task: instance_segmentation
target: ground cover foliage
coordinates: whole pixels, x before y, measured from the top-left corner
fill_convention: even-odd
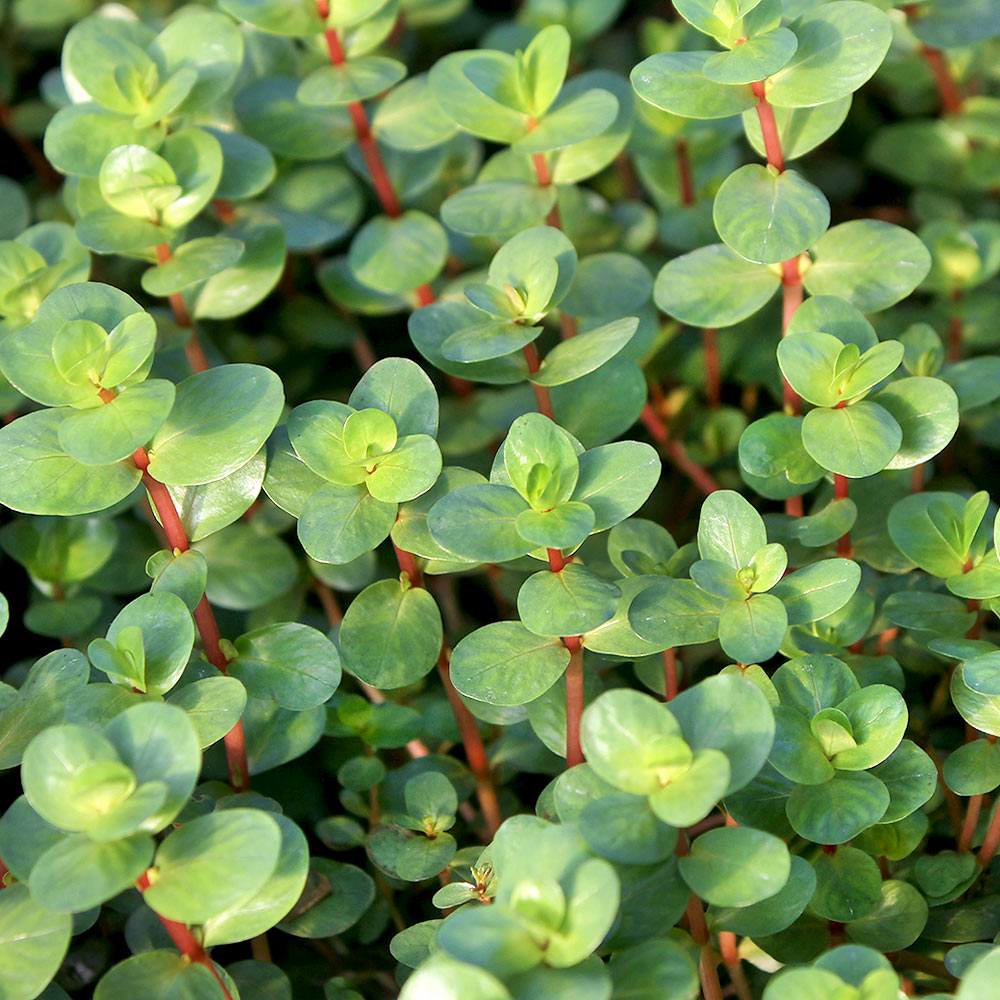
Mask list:
[[[0,25],[4,177],[0,178],[0,530],[4,674],[0,689],[0,999],[345,1000],[888,1000],[909,995],[991,1000],[1000,971],[1000,642],[1000,534],[992,471],[1000,443],[1000,211],[1000,5],[994,0],[674,0],[528,0],[510,7],[453,0],[248,0],[96,6],[88,0],[10,0]]]

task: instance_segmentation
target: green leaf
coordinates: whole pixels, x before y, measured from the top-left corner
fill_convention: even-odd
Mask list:
[[[136,778],[120,760],[112,744],[101,734],[76,725],[61,725],[46,729],[31,741],[22,759],[22,784],[31,807],[53,825],[72,832],[83,831],[97,824],[105,814],[131,795],[137,786]]]
[[[690,853],[680,858],[678,864],[681,875],[696,894],[711,904],[722,906],[749,906],[775,895],[787,883],[791,870],[791,861],[785,844],[773,835],[747,827],[725,827],[703,833],[692,842]]]
[[[72,104],[57,111],[45,131],[43,150],[46,158],[60,172],[73,176],[97,177],[106,155],[117,147],[133,144],[156,150],[162,145],[165,130],[161,123],[143,128],[136,126],[131,115],[108,110],[90,102]]]
[[[457,192],[445,200],[441,207],[441,218],[445,225],[456,232],[471,236],[496,236],[502,238],[513,235],[525,228],[542,224],[555,203],[556,189],[553,184],[545,187],[510,179],[501,179],[474,184]]]
[[[284,932],[306,938],[323,938],[341,934],[360,920],[375,898],[375,886],[368,874],[355,866],[317,857],[311,861],[305,897],[288,913],[279,926]]]
[[[787,575],[773,587],[772,593],[784,603],[790,625],[800,624],[825,618],[844,607],[856,591],[861,579],[861,570],[858,564],[848,559],[837,558],[819,561]]]
[[[810,905],[818,915],[826,919],[846,923],[865,916],[873,911],[880,902],[882,878],[877,864],[871,856],[856,848],[842,845],[835,853],[818,855],[813,863],[816,876],[816,893]]]
[[[183,190],[171,165],[167,160],[141,145],[123,145],[111,151],[102,163],[99,175],[100,192],[107,204],[117,212],[159,225],[166,223],[165,210],[183,195]]]
[[[703,71],[707,79],[726,84],[747,84],[770,77],[787,64],[794,54],[798,44],[795,34],[784,28],[779,27],[748,38],[741,44],[728,51],[712,55],[704,62]]]
[[[805,288],[812,295],[834,295],[842,297],[865,313],[880,311],[889,307],[907,296],[922,282],[930,267],[930,254],[915,235],[900,227],[876,220],[856,220],[836,225],[821,237],[811,251],[813,262],[802,278]]]
[[[267,217],[242,212],[228,231],[230,236],[241,241],[246,248],[237,263],[210,277],[195,294],[193,316],[197,319],[207,318],[216,319],[229,318],[244,313],[257,304],[275,287],[281,275],[286,257],[286,242],[282,226]]]
[[[978,959],[970,966],[963,977],[957,996],[962,1000],[986,1000],[995,982],[995,977],[1000,966],[1000,953],[994,948]]]
[[[64,409],[48,409],[27,414],[0,429],[0,502],[10,508],[24,513],[74,515],[106,509],[131,494],[141,478],[141,472],[130,459],[97,468],[85,465],[68,456],[59,442],[59,427],[71,414]]]
[[[577,254],[573,244],[561,230],[548,226],[538,226],[521,232],[505,242],[493,258],[488,271],[488,282],[500,290],[509,283],[516,289],[530,290],[537,282],[540,272],[549,266],[546,261],[554,259],[557,266],[557,276],[554,288],[540,310],[555,307],[566,297],[573,283],[576,272]]]
[[[722,602],[701,590],[690,580],[661,579],[656,581],[637,595],[629,609],[628,616],[630,625],[640,637],[665,649],[671,646],[694,644],[711,641],[718,637],[719,619]]]
[[[353,600],[344,617],[339,634],[339,644],[345,667],[366,683],[378,688],[395,688],[414,683],[433,668],[441,648],[442,636],[441,618],[435,600],[426,590],[416,587],[403,587],[398,580],[384,580],[372,584]]]
[[[150,78],[155,82],[157,68],[145,51],[154,34],[145,26],[138,23],[109,23],[100,18],[90,17],[79,21],[67,35],[63,55],[64,65],[84,92],[105,107],[117,111],[134,114],[141,110],[143,95],[127,85],[133,80],[140,85]]]
[[[927,902],[917,888],[905,882],[890,878],[881,884],[881,898],[877,907],[869,914],[848,924],[846,929],[849,937],[858,943],[887,952],[907,948],[919,937],[927,921],[928,913]]]
[[[291,820],[280,814],[271,814],[281,831],[281,844],[277,865],[261,889],[251,897],[216,915],[203,925],[204,943],[208,946],[249,940],[271,928],[277,920],[286,916],[299,900],[305,888],[309,871],[309,848],[304,834]],[[241,801],[239,795],[232,800]]]
[[[832,472],[851,478],[864,478],[885,469],[894,458],[902,443],[902,429],[886,409],[873,402],[864,400],[840,409],[817,408],[807,413],[802,426],[802,440],[807,451],[818,464]]]
[[[622,689],[604,693],[584,709],[581,725],[581,740],[589,766],[598,776],[614,787],[633,794],[650,795],[663,788],[678,775],[682,775],[691,765],[693,753],[682,737],[679,724],[667,708],[647,694],[635,690]]]
[[[903,498],[895,503],[889,513],[888,530],[893,543],[905,556],[926,572],[944,579],[964,573],[968,550],[964,548],[956,532],[949,529],[948,514],[956,524],[964,511],[964,500],[955,494],[933,491],[929,491]]]
[[[839,772],[826,783],[813,785],[797,785],[789,796],[786,808],[788,818],[796,833],[815,843],[824,844],[841,844],[853,839],[865,830],[879,822],[888,809],[890,798],[885,785],[874,776],[864,771]]]
[[[59,443],[70,457],[88,466],[105,466],[127,459],[152,438],[169,414],[175,399],[175,386],[166,380],[152,379],[129,388],[102,406],[69,414],[60,424],[58,430]]]
[[[852,733],[857,745],[840,751],[832,755],[832,762],[837,769],[857,771],[866,770],[885,760],[898,746],[909,721],[905,702],[897,689],[881,684],[873,684],[849,696],[837,707],[849,718]]]
[[[618,587],[602,579],[579,563],[571,563],[557,573],[544,570],[529,577],[518,592],[517,606],[522,622],[530,631],[543,636],[568,636],[579,635],[607,621],[614,613],[620,593]]]
[[[938,778],[936,766],[929,756],[914,743],[903,739],[896,749],[884,761],[873,768],[873,772],[886,786],[890,794],[890,806],[882,820],[886,823],[896,822],[910,815],[928,801],[936,791]]]
[[[516,152],[536,155],[567,147],[597,136],[613,123],[618,113],[618,102],[616,97],[608,91],[593,87],[562,101],[540,120],[537,126],[511,145]]]
[[[447,116],[464,130],[489,140],[506,144],[514,142],[528,132],[529,110],[520,92],[515,59],[509,54],[487,49],[451,53],[438,60],[433,66],[428,77],[431,90],[437,103]]]
[[[451,657],[451,678],[459,692],[467,697],[494,705],[523,705],[544,694],[562,675],[570,659],[570,653],[559,639],[541,637],[530,632],[518,622],[495,622],[476,630],[465,637],[456,645]]]
[[[376,408],[392,416],[399,435],[436,435],[438,428],[438,406],[437,395],[432,382],[418,365],[405,358],[386,358],[377,362],[366,371],[351,394],[349,404],[356,409]]]
[[[149,474],[168,485],[195,485],[219,480],[245,465],[261,448],[277,422],[285,402],[280,379],[268,369],[257,365],[236,364],[219,366],[191,376],[179,384],[173,409],[153,438],[149,452]]]
[[[198,737],[193,725],[182,710],[174,706],[155,702],[146,702],[135,705],[116,715],[106,727],[105,734],[122,760],[132,771],[140,788],[148,783],[163,782],[168,790],[162,805],[141,821],[140,829],[156,833],[177,816],[190,797],[200,772],[201,760]]]
[[[639,325],[637,318],[629,317],[615,321],[562,342],[546,355],[539,370],[529,376],[529,380],[536,385],[554,386],[571,382],[595,370],[617,354],[633,337]]]
[[[670,710],[680,723],[686,741],[694,749],[716,749],[724,753],[730,762],[730,781],[726,793],[730,794],[748,784],[760,770],[766,760],[774,739],[774,717],[767,699],[757,686],[747,678],[730,673],[707,678],[678,695],[670,704]]]
[[[720,751],[713,749],[701,749],[695,753],[688,769],[670,779],[664,787],[652,793],[649,798],[650,807],[659,819],[676,827],[685,828],[701,821],[714,809],[723,795],[731,779],[731,773],[727,757]]]
[[[544,953],[525,924],[508,908],[495,905],[473,908],[463,907],[440,927],[436,941],[443,951],[505,977],[526,971],[541,963]]]
[[[213,11],[192,10],[173,20],[162,30],[149,47],[148,51],[160,68],[162,78],[176,73],[182,68],[195,70],[197,74],[195,82],[180,108],[186,113],[205,107],[225,94],[235,81],[243,56],[243,37],[229,18]]]
[[[462,1000],[473,995],[479,1000],[511,1000],[511,995],[499,978],[482,968],[452,959],[442,952],[437,952],[412,975],[407,979],[400,994],[400,1000],[423,1000],[432,996],[437,1000]]]
[[[714,204],[713,215],[716,227],[724,242],[746,260],[762,263],[775,263],[795,257],[814,244],[827,229],[830,218],[829,204],[819,189],[791,169],[778,174],[771,168],[756,164],[749,164],[729,175],[717,192]]]
[[[441,833],[431,838],[396,827],[383,826],[376,828],[368,838],[367,846],[369,855],[377,866],[394,877],[413,882],[421,881],[445,870],[454,856],[457,845],[451,834]]]
[[[206,596],[212,604],[235,610],[246,610],[263,606],[287,593],[298,579],[298,566],[289,546],[278,537],[261,533],[249,524],[239,522],[198,542],[198,549],[204,556],[208,565]]]
[[[308,555],[320,562],[329,563],[347,563],[374,548],[388,536],[395,519],[397,504],[375,500],[363,485],[349,487],[327,484],[312,493],[302,509],[298,524],[298,538]]]
[[[900,426],[903,436],[902,443],[896,455],[888,465],[890,469],[913,468],[940,453],[953,438],[959,423],[959,400],[954,391],[945,381],[920,376],[897,380],[873,396],[873,401],[887,410]]]
[[[248,698],[242,721],[246,738],[248,762],[251,773],[259,773],[279,766],[304,754],[316,744],[324,733],[327,717],[325,708],[321,707],[303,712],[293,712],[279,707],[274,702]]]
[[[160,916],[186,923],[202,923],[257,892],[276,868],[281,844],[281,830],[270,814],[254,809],[228,809],[191,820],[169,834],[157,850],[154,864],[156,876],[144,894],[144,899]]]
[[[438,222],[426,214],[410,210],[395,218],[377,216],[365,224],[358,232],[352,242],[348,257],[349,265],[356,279],[366,286],[387,294],[403,294],[435,279],[444,265],[448,250],[448,242],[445,232]]]
[[[793,484],[803,485],[814,482],[823,475],[823,469],[815,463],[805,450],[801,438],[802,418],[781,414],[772,414],[751,424],[742,434],[739,443],[739,461],[744,470],[755,477],[768,478],[779,476]]]
[[[368,99],[388,90],[406,76],[406,65],[388,57],[373,55],[364,55],[337,65],[323,66],[309,73],[298,88],[297,99],[305,105],[344,105]]]
[[[675,258],[663,267],[657,276],[654,288],[654,300],[661,309],[688,325],[715,328],[731,326],[754,314],[769,300],[780,285],[780,278],[768,267],[745,260],[723,244],[715,244]]]
[[[170,259],[144,272],[141,281],[143,289],[150,295],[164,297],[177,293],[235,264],[241,257],[245,248],[241,241],[227,237],[204,237],[186,242],[175,250]]]
[[[219,994],[219,981],[210,969],[204,965],[191,962],[174,951],[159,950],[140,953],[113,966],[100,980],[94,994],[96,1000],[113,1000],[117,996],[140,995],[153,1000],[211,1000]],[[227,985],[227,989],[234,991],[236,986]],[[224,971],[219,974],[228,979]]]
[[[989,793],[1000,785],[1000,747],[984,739],[976,739],[961,746],[948,756],[944,762],[943,773],[945,781],[950,788],[959,795],[968,796]]]
[[[289,3],[276,0],[226,0],[223,9],[239,20],[246,21],[265,32],[279,35],[300,36],[315,34],[322,30],[323,24],[314,5],[306,2]]]
[[[183,710],[194,727],[201,747],[206,748],[224,737],[238,722],[246,704],[247,695],[244,686],[235,678],[218,675],[204,678],[181,687],[172,693],[167,703]]]
[[[232,524],[245,514],[258,499],[267,464],[265,452],[261,450],[243,466],[220,480],[195,486],[170,486],[168,490],[190,541],[198,542]]]
[[[56,650],[33,663],[15,699],[5,700],[0,708],[0,770],[19,765],[24,750],[34,737],[48,727],[63,722],[65,708],[86,684],[91,670],[85,658],[78,650]]]
[[[439,500],[427,514],[427,526],[434,540],[446,550],[462,557],[480,562],[503,562],[523,556],[534,547],[532,543],[521,538],[515,527],[516,518],[530,507],[515,489],[491,483],[463,486]]]
[[[728,490],[718,490],[707,497],[701,511],[698,532],[698,548],[703,559],[713,559],[729,565],[736,570],[748,566],[755,553],[768,543],[763,520],[753,507],[738,493]]]
[[[777,893],[748,907],[713,907],[707,914],[710,928],[756,937],[777,933],[793,924],[812,901],[817,887],[817,877],[811,865],[800,857],[792,856],[790,874],[787,882]]]
[[[888,17],[872,5],[854,0],[838,0],[801,16],[789,26],[799,44],[789,63],[768,81],[767,99],[776,106],[805,107],[823,104],[849,95],[866,82],[881,64],[892,40],[892,26]]]
[[[65,913],[81,912],[106,901],[130,888],[151,862],[155,847],[152,837],[145,833],[106,842],[96,842],[85,834],[77,834],[64,839],[44,852],[32,871],[31,888],[34,898],[48,909]]]
[[[576,502],[566,502],[546,511],[538,511],[533,509],[522,511],[515,520],[515,529],[521,537],[535,545],[562,550],[576,548],[594,530],[595,518],[593,509],[585,504]]]
[[[355,137],[347,108],[306,105],[297,100],[298,80],[287,76],[270,76],[252,83],[237,94],[233,104],[236,116],[245,134],[261,143],[276,155],[298,160],[322,160],[335,156],[346,148]]]
[[[659,458],[652,446],[632,441],[619,441],[589,449],[579,456],[579,476],[571,497],[573,501],[586,503],[595,513],[595,531],[604,531],[635,513],[649,497],[659,478],[661,467]]]
[[[766,660],[776,653],[787,631],[788,623],[786,611],[780,599],[771,594],[758,594],[745,599],[730,601],[723,606],[719,621],[719,640],[725,653],[741,663],[753,663]]]
[[[125,630],[138,629],[143,659],[143,669],[139,679],[111,677],[116,682],[131,687],[138,686],[143,693],[163,695],[174,686],[187,665],[194,641],[194,628],[190,614],[184,602],[173,594],[165,592],[146,594],[129,603],[113,620],[107,632],[108,641],[122,648]]]
[[[244,683],[249,694],[257,698],[273,698],[283,707],[297,712],[324,704],[340,682],[340,657],[334,644],[322,633],[306,625],[295,623],[283,623],[265,626],[240,636],[235,642],[236,656],[228,665],[228,672]]]
[[[381,101],[372,119],[372,131],[379,140],[392,148],[404,150],[421,150],[431,148],[446,142],[458,132],[458,126],[448,117],[435,100],[426,74],[417,74],[399,84]]]
[[[851,107],[851,96],[846,96],[837,100],[807,108],[774,107],[773,112],[783,155],[786,162],[799,158],[824,142],[841,127]],[[753,109],[744,112],[742,118],[746,136],[751,145],[762,157],[767,157],[758,113]]]
[[[660,822],[643,797],[625,794],[610,794],[590,802],[581,812],[581,832],[591,850],[613,862],[627,864],[652,864],[666,860],[673,851],[677,838],[675,832]]]
[[[565,78],[569,61],[571,42],[570,34],[562,25],[552,24],[538,32],[523,52],[523,59],[519,67],[529,98],[530,107],[536,117],[544,114],[556,98]]]
[[[609,966],[614,986],[614,995],[642,1000],[656,1000],[664,994],[681,998],[692,998],[698,993],[698,974],[694,959],[680,942],[665,937],[648,939],[613,954]]]
[[[715,54],[711,52],[660,52],[642,61],[631,71],[630,78],[635,91],[643,100],[663,110],[682,117],[704,119],[727,118],[752,108],[757,104],[757,100],[749,86],[716,82],[705,75],[704,66]]]
[[[53,912],[33,901],[26,884],[15,884],[6,888],[0,897],[0,969],[0,988],[9,1000],[28,1000],[39,995],[58,970],[68,947],[72,931],[72,920],[68,914]]]

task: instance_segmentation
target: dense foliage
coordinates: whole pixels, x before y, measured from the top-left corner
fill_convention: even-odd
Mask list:
[[[512,13],[461,0],[219,0],[219,5],[13,0],[4,6],[0,115],[8,177],[0,179],[0,483],[5,683],[0,683],[0,762],[8,794],[0,818],[0,1000],[303,1000],[722,1000],[894,1000],[902,995],[992,1000],[1000,973],[1000,521],[991,499],[1000,417],[1000,0],[636,0],[523,0]]]

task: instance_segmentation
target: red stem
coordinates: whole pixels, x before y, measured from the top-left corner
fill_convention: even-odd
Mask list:
[[[960,315],[953,313],[949,319],[947,335],[948,351],[948,361],[961,361],[963,345],[963,321]],[[955,290],[950,297],[957,307],[963,296],[961,290]]]
[[[4,102],[0,102],[0,125],[5,129],[12,140],[18,147],[45,188],[51,191],[55,191],[59,188],[62,178],[30,138],[13,124],[13,109]]]
[[[437,663],[438,671],[459,727],[469,766],[476,778],[477,796],[492,839],[502,822],[502,816],[488,758],[476,721],[462,701],[450,678],[450,648],[444,642]]]
[[[988,866],[996,853],[1000,842],[1000,801],[993,812],[988,829],[977,859],[979,865],[984,868]]]
[[[923,44],[920,49],[920,53],[932,72],[943,109],[948,114],[955,114],[962,111],[964,98],[958,83],[953,77],[945,56],[940,50]]]
[[[180,953],[191,962],[203,965],[211,972],[219,984],[226,1000],[232,1000],[232,997],[219,973],[210,959],[209,955],[190,930],[185,924],[168,919],[157,913],[158,918]],[[151,883],[148,870],[136,880],[136,885],[140,892],[144,893],[149,887]]]
[[[785,169],[785,161],[772,105],[767,101],[765,85],[762,81],[750,84],[758,103],[756,107],[763,138],[768,165],[773,167],[781,174]],[[803,290],[798,256],[782,263],[783,312],[782,323],[782,336],[786,335],[791,319],[803,300]],[[801,400],[783,377],[783,395],[786,412],[797,416],[801,411]]]
[[[834,473],[834,492],[836,500],[847,499],[849,496],[849,481],[847,477]],[[838,539],[837,548],[837,555],[846,558],[851,558],[853,550],[850,537],[850,532],[848,531]]]
[[[535,395],[538,412],[548,417],[555,422],[555,418],[551,398],[548,387],[531,383]],[[541,364],[534,343],[530,343],[521,348],[527,361],[530,373],[536,373],[540,368]]]
[[[704,1000],[722,1000],[723,995],[710,938],[701,901],[698,896],[692,893],[686,911],[691,936],[700,947],[699,972]]]
[[[401,573],[404,572],[408,575],[409,582],[412,587],[423,588],[424,584],[423,577],[420,569],[413,554],[396,546],[395,542],[392,542]]]
[[[182,552],[190,550],[190,542],[173,501],[165,485],[154,478],[148,471],[150,461],[144,447],[133,452],[132,461],[142,474],[142,482],[158,515],[170,549]],[[227,673],[228,659],[222,650],[219,629],[207,597],[203,594],[193,613],[193,618],[200,634],[207,659],[222,673]],[[230,782],[235,791],[249,790],[249,773],[244,732],[240,719],[224,738]],[[98,391],[100,397],[106,404],[115,398],[113,391],[103,388]]]
[[[963,853],[970,851],[984,798],[983,794],[970,796],[958,845],[958,852]]]
[[[706,386],[706,396],[710,407],[717,408],[720,404],[721,398],[720,362],[716,330],[709,328],[703,328],[702,336],[705,364]]]
[[[502,816],[487,754],[475,719],[462,700],[450,679],[450,661],[451,649],[444,640],[437,662],[437,668],[458,725],[469,766],[476,780],[478,798],[491,838],[502,823]],[[423,587],[423,579],[412,554],[393,544],[401,572],[409,573],[412,586]]]
[[[550,187],[553,182],[546,158],[544,153],[537,153],[532,155],[532,161],[538,182],[541,187]],[[562,229],[561,218],[557,201],[546,218],[546,223],[554,228]],[[530,123],[534,128],[534,119]]]
[[[760,125],[768,163],[776,168],[780,174],[785,171],[785,163],[779,135],[775,119],[773,108],[767,100],[765,84],[761,81],[750,84],[753,92],[758,101],[756,108]]]
[[[175,322],[181,327],[190,330],[190,335],[184,346],[185,353],[190,367],[195,374],[206,370],[211,366],[200,343],[196,329],[181,293],[177,292],[168,296],[168,300],[174,315]],[[171,250],[165,241],[156,246],[157,259],[161,264],[170,260],[172,256]]]
[[[677,666],[676,651],[674,647],[670,647],[663,651],[665,690],[665,701],[670,701],[677,696],[679,690]]]
[[[563,643],[572,655],[566,671],[566,702],[567,718],[566,767],[570,768],[585,761],[581,745],[580,729],[584,705],[583,647],[580,636],[563,637]]]
[[[354,101],[346,106],[352,121],[356,139],[369,172],[375,192],[385,214],[394,219],[402,214],[400,203],[386,168],[385,163],[371,130],[369,121],[362,102]],[[334,28],[325,28],[324,35],[331,64],[335,66],[342,66],[346,60],[340,37]],[[415,289],[418,299],[423,306],[436,300],[430,285],[424,284]],[[329,0],[315,0],[317,11],[325,22],[330,12]]]
[[[687,143],[684,137],[679,137],[675,146],[677,161],[681,205],[686,206],[694,205],[696,201],[696,194]]]
[[[706,496],[721,488],[709,472],[689,457],[681,442],[670,437],[666,425],[648,401],[641,414],[640,418],[650,434],[659,445],[668,459],[691,480],[698,489]]]

